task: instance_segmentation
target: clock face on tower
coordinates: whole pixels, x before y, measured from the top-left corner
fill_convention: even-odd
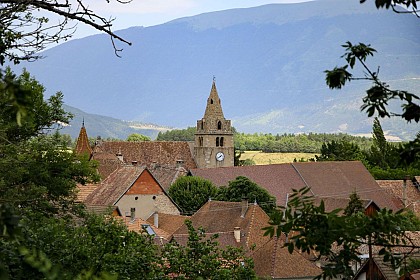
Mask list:
[[[224,154],[222,152],[218,152],[216,155],[216,160],[219,161],[223,161],[224,159]]]

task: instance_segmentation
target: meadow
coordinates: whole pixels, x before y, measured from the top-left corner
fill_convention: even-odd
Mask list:
[[[301,159],[307,160],[315,157],[316,153],[267,153],[259,151],[246,151],[241,154],[241,160],[252,159],[256,165],[274,164],[285,163],[289,163],[294,161],[295,158],[298,162]]]

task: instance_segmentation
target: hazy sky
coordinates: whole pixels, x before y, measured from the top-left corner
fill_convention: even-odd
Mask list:
[[[87,2],[92,10],[108,18],[112,17],[116,19],[113,25],[113,30],[117,30],[127,28],[133,26],[150,26],[160,24],[177,18],[195,15],[207,12],[237,8],[242,8],[258,6],[273,3],[286,3],[305,2],[309,0],[133,0],[128,4],[121,4],[114,0],[110,0],[110,4],[105,0],[92,0]],[[86,27],[79,24],[75,37],[83,37],[88,35],[98,33],[92,28]]]

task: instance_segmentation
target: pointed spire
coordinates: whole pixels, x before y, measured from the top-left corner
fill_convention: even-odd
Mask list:
[[[90,156],[93,152],[90,146],[87,134],[86,129],[84,125],[84,117],[82,123],[82,124],[77,141],[75,149],[75,153],[79,155],[84,153],[88,153]]]
[[[204,116],[204,119],[224,119],[224,115],[222,110],[221,101],[218,95],[217,89],[216,86],[215,77],[213,76],[212,88],[211,89],[209,97],[207,101],[207,104]]]

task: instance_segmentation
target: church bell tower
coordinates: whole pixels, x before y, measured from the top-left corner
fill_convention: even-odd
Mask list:
[[[207,104],[204,116],[202,119],[197,121],[197,124],[195,136],[194,155],[198,168],[204,168],[225,167],[234,166],[234,147],[233,134],[230,120],[226,120],[223,113],[220,99],[216,87],[214,78],[210,94],[207,100]]]

